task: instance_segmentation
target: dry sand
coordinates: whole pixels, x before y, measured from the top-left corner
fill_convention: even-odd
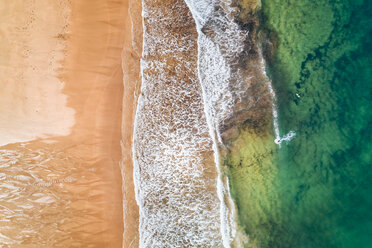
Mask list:
[[[132,44],[132,29],[137,37],[141,37],[141,23],[140,6],[133,4],[133,19],[137,24],[132,28],[128,12],[129,2],[125,0],[60,0],[56,1],[40,0],[32,1],[10,0],[0,2],[0,13],[5,13],[0,18],[8,20],[0,24],[0,64],[1,80],[0,125],[1,145],[16,142],[2,147],[9,154],[19,154],[24,160],[9,155],[9,160],[18,159],[11,167],[2,170],[9,179],[7,183],[17,187],[17,201],[13,205],[14,198],[0,198],[0,205],[22,213],[22,203],[33,205],[28,212],[6,224],[8,232],[1,232],[10,244],[22,244],[15,247],[138,247],[138,210],[134,195],[131,159],[131,140],[136,98],[135,93],[139,88],[139,58],[141,51],[141,39]],[[32,182],[20,187],[20,181],[26,178]],[[40,180],[53,182],[50,186],[41,185]],[[126,72],[124,90],[122,68]],[[0,217],[10,215],[0,209]],[[32,228],[26,235],[18,231]],[[125,185],[122,185],[121,169],[124,174]],[[125,226],[123,222],[123,201],[125,212]],[[30,197],[37,197],[31,204]],[[16,177],[22,172],[24,177]],[[122,65],[122,55],[125,61]]]
[[[66,1],[50,1],[46,5],[46,1],[2,0],[0,4],[0,109],[0,145],[31,140],[56,135],[68,135],[74,123],[74,109],[66,106],[66,96],[60,93],[64,84],[54,76],[60,65],[59,60],[63,59],[62,51],[65,47],[65,43],[58,37],[66,32],[69,9]],[[42,13],[38,10],[43,9]]]

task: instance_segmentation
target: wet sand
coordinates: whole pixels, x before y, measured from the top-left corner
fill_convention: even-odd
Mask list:
[[[123,89],[122,85],[123,77],[121,66],[121,53],[123,45],[125,31],[124,18],[127,12],[127,2],[94,0],[86,1],[72,1],[71,10],[70,27],[67,39],[66,60],[65,58],[62,74],[62,79],[66,84],[63,92],[69,96],[67,104],[76,110],[76,123],[73,129],[70,142],[78,146],[72,150],[86,161],[93,161],[93,168],[100,176],[99,187],[94,187],[99,198],[95,200],[101,201],[99,212],[101,219],[99,236],[91,237],[100,245],[106,247],[121,247],[123,229],[121,179],[119,165],[121,158],[121,125]],[[89,225],[88,229],[98,229],[93,225]]]
[[[127,1],[98,0],[54,1],[39,0],[30,2],[31,7],[25,6],[23,1],[9,1],[10,19],[16,11],[30,11],[25,19],[20,19],[19,23],[10,23],[8,27],[2,24],[1,43],[10,43],[1,57],[1,70],[10,72],[0,81],[9,96],[2,99],[0,132],[14,135],[2,140],[0,151],[2,163],[1,191],[6,193],[0,197],[0,216],[3,220],[0,239],[2,243],[17,247],[129,247],[128,243],[123,244],[123,232],[127,240],[136,236],[138,211],[135,204],[130,159],[130,132],[134,114],[133,93],[138,82],[138,73],[134,83],[127,83],[123,109],[123,83],[122,60],[123,44],[130,44],[126,35],[130,33]],[[126,174],[126,185],[122,185],[120,162],[122,158],[122,141],[124,154],[123,167]],[[123,201],[122,186],[125,194],[127,226],[123,224]],[[14,27],[21,29],[12,36]],[[29,22],[32,27],[26,26],[21,22]],[[28,32],[21,31],[23,27],[29,28]],[[131,68],[136,68],[135,62]],[[10,218],[11,222],[4,221]],[[133,61],[138,61],[137,56]],[[122,127],[123,111],[124,119]],[[122,128],[124,135],[122,140]]]
[[[122,141],[123,160],[121,166],[124,184],[123,189],[124,226],[123,247],[138,247],[139,245],[138,221],[139,215],[139,209],[135,198],[133,177],[132,150],[133,124],[136,112],[136,106],[139,94],[141,82],[140,69],[140,61],[142,50],[142,16],[141,9],[142,1],[129,0],[129,15],[125,15],[125,25],[131,27],[131,29],[126,29],[123,51],[122,58],[123,56],[124,88],[123,104]]]

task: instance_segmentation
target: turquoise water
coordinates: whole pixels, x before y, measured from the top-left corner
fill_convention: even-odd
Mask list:
[[[239,149],[238,155],[229,155],[225,162],[230,168],[231,187],[239,212],[239,223],[249,235],[251,241],[246,247],[372,247],[372,179],[370,169],[372,162],[372,141],[371,137],[372,117],[372,1],[288,0],[262,0],[262,16],[261,20],[262,32],[270,33],[270,40],[274,49],[271,56],[267,56],[268,72],[277,93],[281,133],[286,133],[293,129],[297,135],[290,143],[282,145],[281,149],[272,146],[268,138],[261,136],[255,139],[250,133],[246,141],[242,136],[236,145],[232,145],[232,154]]]

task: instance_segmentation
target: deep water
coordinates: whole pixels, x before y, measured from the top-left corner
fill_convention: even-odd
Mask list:
[[[289,143],[283,143],[280,149],[273,143],[272,137],[251,131],[243,131],[239,138],[231,144],[230,151],[225,160],[225,165],[229,167],[232,193],[236,201],[239,212],[239,222],[251,239],[245,247],[372,247],[372,179],[370,169],[372,162],[372,144],[371,140],[372,104],[372,0],[339,1],[333,0],[262,0],[261,32],[270,34],[269,49],[265,49],[268,73],[273,83],[277,95],[281,134],[294,130],[297,136]]]

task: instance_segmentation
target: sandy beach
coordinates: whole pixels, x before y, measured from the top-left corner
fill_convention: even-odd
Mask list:
[[[0,219],[12,218],[12,222],[1,223],[1,242],[16,247],[137,247],[138,213],[134,195],[131,162],[131,132],[135,109],[135,93],[138,88],[140,44],[133,46],[131,34],[132,28],[128,12],[129,2],[105,0],[51,1],[39,0],[28,3],[26,7],[23,1],[7,1],[0,3],[0,10],[6,14],[2,18],[7,18],[0,30],[1,45],[0,69],[2,73],[1,112],[0,131],[3,137],[0,144],[1,160],[10,165],[1,169],[7,184],[14,188],[3,188],[10,194],[0,197],[0,205],[13,211],[0,210]],[[123,88],[123,66],[128,74]],[[124,205],[126,225],[123,221],[123,201]],[[136,14],[140,13],[138,7],[133,7]],[[125,185],[122,184],[122,172],[125,177]],[[127,63],[122,64],[122,55]]]

